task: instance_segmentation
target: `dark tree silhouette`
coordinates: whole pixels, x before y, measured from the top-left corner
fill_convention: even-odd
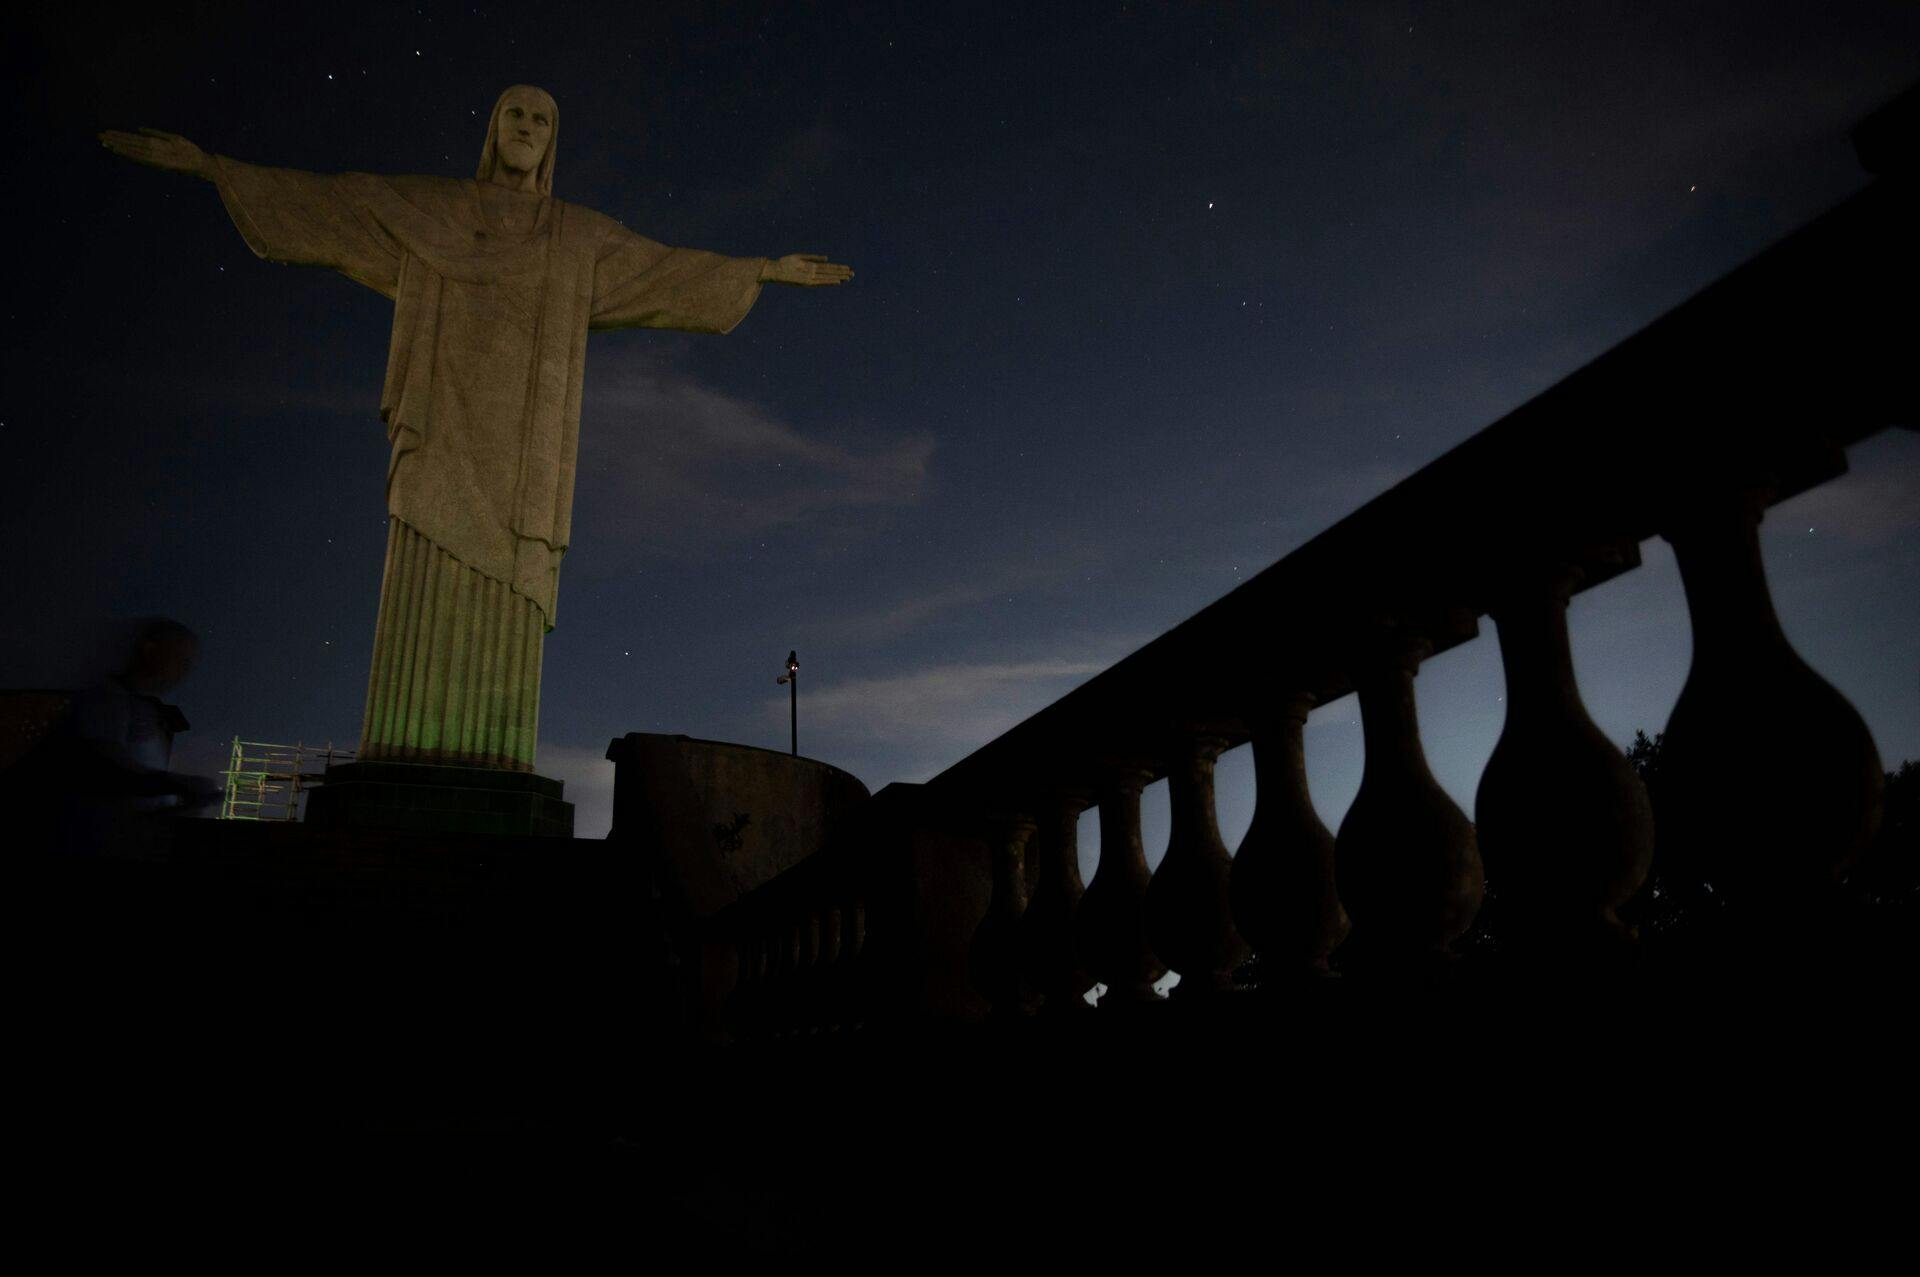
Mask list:
[[[1909,759],[1885,775],[1883,823],[1874,843],[1849,881],[1859,894],[1876,906],[1900,910],[1910,918],[1920,913],[1920,763]]]
[[[1847,895],[1877,913],[1894,910],[1909,920],[1920,914],[1920,766],[1910,759],[1886,775],[1883,825],[1871,849],[1847,881]],[[1654,863],[1646,886],[1622,912],[1629,921],[1656,935],[1684,927],[1700,909],[1718,907],[1710,883],[1694,882],[1674,873],[1656,845]],[[1647,787],[1657,812],[1661,806],[1663,733],[1636,731],[1625,755]]]
[[[1692,911],[1712,905],[1713,896],[1709,885],[1686,880],[1671,870],[1661,853],[1657,830],[1654,858],[1648,878],[1638,893],[1619,911],[1623,919],[1641,930],[1643,937],[1669,934],[1685,925]],[[1661,808],[1662,759],[1665,733],[1657,732],[1650,738],[1645,731],[1637,729],[1624,754],[1646,787],[1657,813]]]

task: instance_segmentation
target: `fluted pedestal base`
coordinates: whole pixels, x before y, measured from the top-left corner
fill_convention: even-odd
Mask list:
[[[541,666],[546,620],[534,602],[467,566],[397,518],[392,517],[359,755],[361,759],[532,772],[536,748]]]

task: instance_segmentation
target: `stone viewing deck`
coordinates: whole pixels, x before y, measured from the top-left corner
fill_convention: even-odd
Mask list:
[[[1438,983],[1321,979],[1068,1016],[883,1021],[704,1048],[688,1039],[662,911],[630,850],[606,841],[349,835],[257,823],[195,822],[166,864],[95,861],[44,865],[17,886],[37,906],[22,938],[43,958],[23,986],[30,1149],[53,1175],[147,1158],[212,1166],[193,1181],[210,1189],[240,1174],[283,1208],[325,1184],[348,1229],[404,1182],[409,1203],[456,1191],[472,1208],[527,1210],[529,1187],[563,1194],[586,1230],[616,1226],[657,1258],[832,1257],[854,1244],[891,1255],[977,1260],[1034,1251],[1144,1262],[1257,1244],[1311,1259],[1442,1242],[1471,1221],[1476,1255],[1539,1245],[1642,1246],[1673,1212],[1717,1213],[1791,1198],[1796,1220],[1897,1209],[1876,1177],[1838,1182],[1812,1172],[1875,1148],[1905,1120],[1907,1015],[1915,973],[1912,926],[1803,935],[1817,962],[1734,963],[1718,945],[1653,946],[1635,971],[1598,980],[1534,976],[1474,951]]]

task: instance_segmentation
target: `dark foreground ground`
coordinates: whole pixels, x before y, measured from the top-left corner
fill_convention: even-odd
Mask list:
[[[690,1048],[665,1028],[641,971],[657,950],[632,923],[642,893],[606,843],[480,844],[427,857],[389,842],[324,847],[300,829],[250,831],[208,830],[171,862],[41,860],[15,866],[14,1142],[27,1216],[44,1224],[81,1209],[80,1246],[132,1240],[104,1222],[157,1214],[176,1243],[231,1241],[249,1222],[277,1221],[282,1257],[377,1226],[443,1230],[448,1247],[530,1229],[550,1260],[603,1236],[624,1256],[720,1264],[746,1256],[802,1254],[860,1269],[915,1269],[980,1258],[1220,1265],[1359,1264],[1392,1254],[1447,1268],[1518,1258],[1540,1267],[1606,1262],[1720,1263],[1762,1256],[1790,1267],[1852,1267],[1912,1225],[1916,1159],[1912,937],[1855,920],[1734,957],[1698,943],[1601,982],[1537,979],[1486,960],[1440,982],[1390,988],[1351,979],[1248,992],[1208,1009],[1182,1006],[955,1033],[859,1033],[715,1050]]]

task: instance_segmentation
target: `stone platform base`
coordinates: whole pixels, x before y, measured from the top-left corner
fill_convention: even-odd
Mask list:
[[[338,764],[328,769],[325,783],[308,794],[304,822],[319,829],[367,829],[416,833],[572,837],[574,805],[561,800],[563,782],[531,773],[457,766],[370,761]]]

